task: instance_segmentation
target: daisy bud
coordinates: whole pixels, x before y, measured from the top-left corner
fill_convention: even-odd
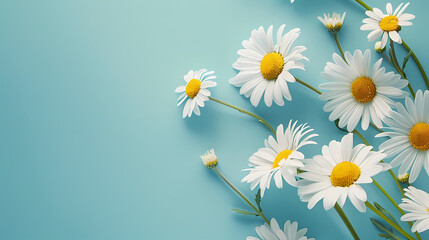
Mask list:
[[[213,149],[211,149],[204,154],[200,156],[202,160],[204,165],[209,169],[211,169],[217,167],[218,163],[218,160]]]
[[[386,49],[386,47],[382,47],[382,41],[379,41],[375,43],[375,51],[378,53],[383,53]]]
[[[403,174],[399,174],[398,176],[398,180],[402,183],[407,183],[409,179],[409,175],[410,177],[409,173],[405,173]]]
[[[323,18],[319,16],[318,18],[325,26],[328,31],[333,33],[338,32],[340,31],[346,14],[345,11],[342,16],[339,14],[334,12],[331,17],[330,14],[324,14],[324,18]]]

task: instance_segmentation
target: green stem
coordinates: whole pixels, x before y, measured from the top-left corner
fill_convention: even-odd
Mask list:
[[[398,205],[396,202],[384,189],[374,178],[373,181],[373,182],[376,186],[389,200],[401,214],[402,215],[406,214],[405,213]],[[421,240],[421,238],[417,231],[415,234],[417,238],[417,239]],[[409,221],[407,222],[410,227],[412,227],[413,223]]]
[[[271,224],[261,211],[250,202],[235,186],[221,173],[217,167],[214,167],[215,172],[217,173],[219,177],[237,193],[252,209],[257,212],[258,216],[259,216],[269,225]]]
[[[407,80],[408,80],[405,75],[400,68],[398,68],[390,58],[383,52],[384,53],[382,53],[386,60],[396,69],[399,74],[400,72],[401,77]],[[408,84],[408,88],[413,97],[414,97],[414,92],[410,84],[410,81]]]
[[[405,198],[404,191],[399,181],[396,176],[390,168],[389,173],[391,175],[395,182],[397,186],[400,191],[401,194],[403,198]],[[385,162],[383,161],[379,161],[383,163]]]
[[[395,201],[384,189],[374,178],[373,181],[374,185],[376,185],[376,186],[389,200],[401,214],[402,215],[406,214],[405,213],[398,205]]]
[[[300,78],[295,77],[296,81],[310,89],[319,94],[319,95],[323,93],[317,89],[309,84],[305,82],[304,81],[299,79]]]
[[[340,41],[339,41],[337,32],[336,32],[334,33],[333,34],[334,38],[336,42],[338,48],[344,61],[346,61],[345,58],[344,53],[341,46]]]
[[[428,89],[429,89],[429,81],[427,76],[419,60],[412,50],[411,49],[405,42],[406,41],[402,41],[402,44],[407,51],[412,53],[411,54],[411,55],[415,62],[418,67],[419,70],[423,78]]]
[[[240,108],[232,105],[225,102],[212,97],[209,97],[209,99],[213,101],[229,107],[239,111],[240,112],[246,114],[255,118],[260,122],[269,128],[274,135],[275,137],[276,135],[276,133],[272,126],[267,122],[263,119],[255,114],[254,114],[250,112]]]
[[[362,1],[360,0],[354,0],[361,5],[361,6],[370,11],[372,11],[372,8],[370,7]]]
[[[401,68],[399,67],[399,63],[398,63],[395,50],[393,41],[391,39],[390,41],[390,45],[392,52],[392,56],[394,58],[390,61],[395,68],[401,76],[403,79],[408,80],[405,74]],[[415,93],[411,86],[410,81],[408,81],[408,88],[410,92],[413,97],[414,99],[415,97]]]
[[[342,220],[345,224],[355,240],[359,240],[360,239],[356,232],[351,223],[347,217],[345,213],[340,206],[339,206],[337,202],[334,207],[339,216],[340,216]]]
[[[414,238],[406,232],[398,225],[392,221],[392,220],[387,217],[376,208],[370,203],[368,201],[364,204],[380,217],[390,225],[398,231],[404,236],[408,239],[410,240],[414,240]]]
[[[367,141],[359,131],[355,130],[353,130],[353,133],[357,135],[362,141],[363,143],[364,141],[365,145],[370,146],[369,142]]]
[[[379,128],[374,124],[371,122],[370,121],[370,125],[375,128],[375,129],[381,133],[381,132],[385,132]]]

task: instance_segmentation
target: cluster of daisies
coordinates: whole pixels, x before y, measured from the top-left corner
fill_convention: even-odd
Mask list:
[[[348,199],[361,213],[366,211],[367,194],[361,185],[371,183],[374,176],[384,171],[400,166],[398,172],[399,176],[409,176],[409,182],[414,183],[423,167],[429,173],[429,91],[417,91],[415,99],[410,98],[404,89],[409,83],[398,74],[386,71],[382,64],[383,58],[378,59],[373,65],[370,50],[356,50],[352,53],[346,51],[343,56],[333,53],[332,62],[327,63],[321,75],[327,82],[320,84],[321,93],[320,100],[327,101],[322,110],[330,113],[329,120],[337,123],[340,128],[345,128],[349,133],[339,141],[334,140],[322,147],[321,154],[309,159],[300,151],[303,146],[316,144],[313,138],[317,136],[308,125],[290,121],[286,128],[281,123],[277,128],[275,134],[264,141],[264,147],[257,150],[249,159],[249,168],[245,169],[248,173],[241,181],[250,184],[251,189],[260,188],[262,198],[266,190],[270,188],[272,179],[277,188],[283,188],[283,181],[297,188],[298,195],[303,202],[307,202],[309,210],[322,200],[325,210],[331,209],[336,204],[342,207]],[[238,50],[239,58],[232,65],[239,73],[228,82],[239,89],[239,93],[249,99],[251,104],[256,108],[262,100],[268,108],[274,103],[280,106],[293,99],[288,86],[299,80],[292,75],[291,70],[296,69],[305,70],[303,61],[309,61],[303,54],[307,47],[293,45],[300,34],[300,29],[296,28],[284,33],[286,25],[281,25],[275,33],[272,25],[266,31],[262,26],[252,31],[249,39],[242,42],[243,49]],[[367,12],[360,30],[369,30],[368,41],[374,41],[381,38],[376,44],[376,49],[379,53],[384,49],[389,39],[397,43],[403,43],[399,34],[401,27],[410,25],[414,15],[404,12],[409,4],[400,4],[395,10],[389,2],[386,6],[386,13],[377,8]],[[214,72],[203,69],[196,71],[190,71],[184,78],[186,85],[177,87],[176,92],[181,93],[177,106],[185,103],[182,116],[200,115],[200,107],[204,107],[205,102],[211,99],[209,88],[216,86]],[[400,207],[409,212],[401,217],[402,221],[415,221],[412,231],[422,232],[429,228],[429,194],[413,187],[408,187]],[[256,232],[261,239],[305,239],[306,229],[298,230],[297,223],[286,222],[283,231],[279,226],[276,220],[272,218],[271,223],[256,227]],[[372,146],[361,144],[353,145],[353,132],[359,124],[363,130],[367,130],[370,124],[386,130],[375,136],[389,138],[379,146],[379,151],[374,151]],[[318,17],[328,31],[336,33],[341,30],[345,16],[335,13]],[[213,151],[202,156],[204,164],[210,168],[217,167],[217,159]],[[388,158],[393,158],[389,164],[382,162]],[[248,240],[258,238],[248,236]],[[404,105],[397,101],[406,101]]]

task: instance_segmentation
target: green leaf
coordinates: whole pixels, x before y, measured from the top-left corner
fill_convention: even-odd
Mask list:
[[[260,212],[262,212],[262,209],[260,203],[261,205],[261,190],[259,189],[255,197],[255,201],[257,205]]]
[[[409,59],[412,54],[412,51],[410,51],[404,59],[402,66],[402,70],[403,72]]]
[[[384,233],[378,235],[382,237],[383,237],[387,239],[400,240],[393,232],[391,228],[388,229],[382,224],[373,218],[370,218],[371,221],[376,228],[381,232],[383,232]]]
[[[236,212],[244,215],[247,215],[260,216],[256,213],[250,212],[245,210],[237,209],[231,209]]]
[[[398,225],[399,225],[397,221],[395,219],[393,215],[388,211],[382,207],[378,203],[374,202],[375,207],[380,211],[387,217],[391,219],[393,221]]]

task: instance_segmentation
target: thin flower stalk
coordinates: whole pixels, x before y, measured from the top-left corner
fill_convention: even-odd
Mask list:
[[[414,238],[406,232],[398,225],[391,220],[382,213],[370,203],[368,202],[369,201],[365,202],[365,205],[385,221],[391,226],[399,232],[405,237],[409,240],[415,240],[415,238]]]
[[[208,98],[213,101],[226,106],[234,109],[239,111],[240,112],[248,115],[255,118],[260,122],[266,126],[274,135],[275,137],[276,133],[272,126],[266,121],[260,117],[255,114],[235,106],[227,103],[218,99],[211,97]]]
[[[213,168],[219,177],[233,190],[252,208],[269,226],[270,224],[270,222],[269,221],[261,211],[244,196],[233,184],[221,173],[217,167],[215,167]]]
[[[360,239],[351,223],[345,213],[340,206],[336,203],[334,207],[334,208],[345,224],[352,235],[354,240],[358,240]]]

